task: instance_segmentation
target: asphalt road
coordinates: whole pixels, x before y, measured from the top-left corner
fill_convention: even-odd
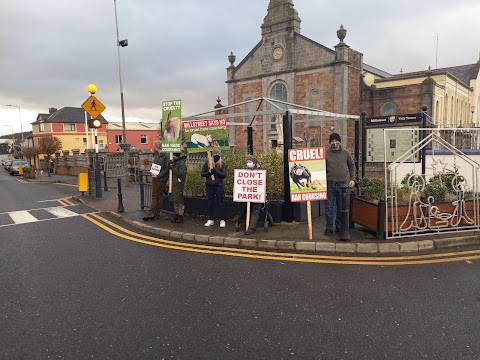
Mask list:
[[[124,223],[117,228],[104,221],[102,228],[94,219],[101,220],[93,209],[72,202],[65,198],[77,193],[75,188],[53,184],[31,184],[19,182],[0,169],[0,359],[136,359],[472,359],[478,359],[480,352],[480,290],[479,259],[415,265],[351,265],[339,258],[338,264],[311,263],[229,256],[220,252],[202,253],[180,245],[169,248],[156,246],[132,228],[129,236],[117,235]],[[451,251],[479,250],[472,248]]]

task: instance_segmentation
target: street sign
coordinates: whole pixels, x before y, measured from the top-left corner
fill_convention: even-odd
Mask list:
[[[95,96],[91,96],[82,104],[82,108],[94,118],[97,118],[106,108]]]

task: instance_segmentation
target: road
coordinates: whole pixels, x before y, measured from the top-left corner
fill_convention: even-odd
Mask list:
[[[479,248],[450,249],[448,254],[429,254],[422,257],[361,258],[261,252],[209,247],[161,239],[129,228],[69,198],[77,193],[75,188],[54,184],[33,184],[20,182],[0,169],[0,359],[136,359],[477,359],[480,352],[480,301]]]

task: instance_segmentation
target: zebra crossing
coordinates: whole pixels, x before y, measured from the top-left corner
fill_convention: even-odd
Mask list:
[[[25,210],[8,212],[0,213],[0,228],[2,227],[16,225],[31,223],[42,221],[63,219],[82,215],[84,212],[79,209],[77,209],[81,211],[76,212],[66,207],[75,208],[76,206],[67,205],[65,206],[56,206],[37,209]]]

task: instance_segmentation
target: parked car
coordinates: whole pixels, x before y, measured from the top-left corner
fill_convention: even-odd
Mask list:
[[[22,167],[22,168],[25,167],[29,166],[28,162],[23,160],[12,160],[12,162],[9,168],[10,175],[14,176],[19,174],[19,168]]]
[[[4,168],[8,171],[9,171],[9,167],[10,167],[12,161],[10,160],[8,160],[4,162]]]

